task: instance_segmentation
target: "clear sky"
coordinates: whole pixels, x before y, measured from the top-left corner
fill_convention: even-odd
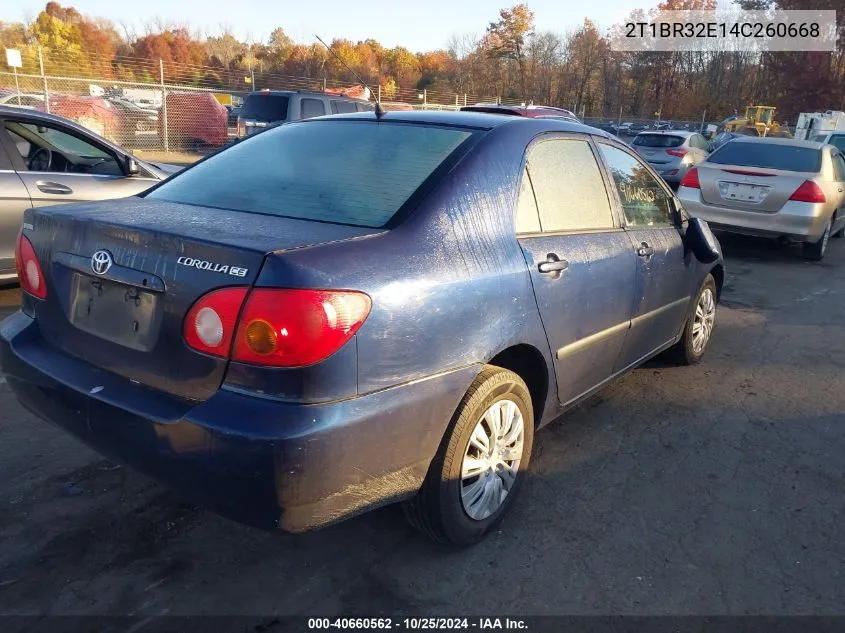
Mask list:
[[[265,40],[273,28],[280,26],[297,42],[312,42],[314,32],[327,40],[338,37],[354,40],[373,38],[388,47],[402,45],[416,52],[444,47],[450,35],[468,33],[481,34],[489,22],[496,19],[500,8],[516,4],[518,0],[296,0],[103,0],[59,0],[63,6],[73,6],[85,15],[108,18],[118,24],[123,23],[139,29],[144,22],[156,17],[188,26],[205,34],[217,34],[227,24],[242,40],[250,36],[258,41]],[[537,29],[563,32],[580,25],[587,16],[603,28],[623,19],[633,8],[652,8],[659,0],[526,0],[534,12]],[[8,22],[34,18],[45,6],[47,0],[5,0],[0,6],[0,20]]]

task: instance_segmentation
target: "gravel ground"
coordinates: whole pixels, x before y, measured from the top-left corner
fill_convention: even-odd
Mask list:
[[[406,526],[397,508],[387,508],[319,532],[296,536],[261,532],[226,521],[183,501],[163,487],[109,462],[20,408],[4,383],[0,392],[0,614],[243,614],[257,617],[284,614],[661,614],[842,614],[845,610],[845,543],[843,481],[845,462],[845,326],[845,241],[833,240],[823,263],[804,262],[798,249],[745,238],[723,237],[729,278],[705,362],[693,368],[674,368],[652,360],[537,435],[531,478],[513,512],[486,542],[457,552],[429,542]],[[0,292],[0,313],[12,311],[16,293]]]

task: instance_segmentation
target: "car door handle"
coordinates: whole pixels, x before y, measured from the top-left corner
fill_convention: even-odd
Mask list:
[[[551,253],[547,255],[547,260],[539,263],[538,267],[539,273],[558,273],[567,269],[569,265],[569,261],[559,258],[556,254]]]
[[[44,193],[63,195],[72,194],[73,190],[69,187],[60,183],[44,181],[40,181],[35,184],[39,190]]]
[[[637,255],[641,257],[649,257],[654,254],[654,249],[647,244],[646,242],[642,242],[640,247],[637,248]]]

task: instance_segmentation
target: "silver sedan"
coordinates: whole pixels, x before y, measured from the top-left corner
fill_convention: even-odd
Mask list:
[[[709,144],[702,135],[695,132],[676,130],[653,130],[638,134],[631,143],[631,147],[649,163],[669,185],[677,186],[689,168],[705,160],[709,154]]]
[[[707,160],[688,172],[681,182],[678,197],[689,215],[706,220],[713,228],[743,234],[781,238],[802,242],[805,258],[819,260],[824,256],[830,236],[842,237],[845,232],[845,160],[841,151],[832,145],[791,139],[739,137],[720,147]]]

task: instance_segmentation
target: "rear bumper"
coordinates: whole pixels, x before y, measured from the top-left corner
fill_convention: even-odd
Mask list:
[[[332,523],[381,505],[408,498],[419,489],[455,408],[480,368],[472,366],[352,399],[317,405],[302,405],[272,401],[222,390],[201,404],[186,403],[101,370],[44,345],[34,320],[19,312],[0,323],[0,366],[19,401],[36,415],[64,429],[104,455],[144,473],[179,491],[183,496],[232,519],[258,527],[297,532]]]
[[[826,212],[825,205],[792,201],[788,201],[778,213],[769,213],[740,210],[706,203],[702,200],[700,190],[681,186],[678,191],[678,197],[689,215],[706,220],[714,229],[755,236],[770,237],[788,237],[797,241],[815,242],[820,239],[830,218],[830,214]]]

